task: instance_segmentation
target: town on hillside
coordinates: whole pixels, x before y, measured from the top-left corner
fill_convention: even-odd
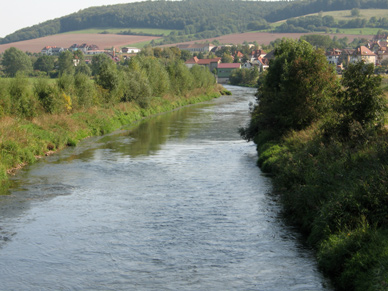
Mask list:
[[[256,69],[259,73],[268,69],[270,62],[274,57],[274,50],[266,51],[256,44],[252,44],[244,43],[244,46],[214,44],[207,42],[206,43],[180,44],[173,47],[179,49],[182,53],[181,59],[185,61],[185,65],[190,68],[196,65],[207,67],[216,77],[218,83],[229,83],[232,72],[238,69]],[[388,68],[388,48],[387,50],[388,39],[388,35],[377,35],[368,42],[353,49],[348,48],[344,49],[333,48],[326,51],[326,57],[328,62],[334,66],[339,74],[347,67],[349,63],[354,63],[362,60],[366,63],[374,64],[377,73],[386,73]],[[81,53],[86,64],[91,64],[94,55],[104,54],[110,57],[113,61],[118,62],[127,60],[146,49],[141,49],[134,47],[124,47],[120,48],[100,49],[97,45],[91,44],[84,43],[80,44],[74,44],[67,48],[54,46],[46,46],[41,50],[40,55],[47,56],[57,56],[66,51],[74,52],[73,66],[78,66],[80,62],[79,55]],[[165,48],[154,48],[153,49],[162,50]]]

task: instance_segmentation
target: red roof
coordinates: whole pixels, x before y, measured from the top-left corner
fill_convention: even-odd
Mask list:
[[[239,63],[222,63],[218,64],[217,68],[223,68],[236,69],[241,68],[241,64]]]
[[[367,55],[371,56],[376,55],[366,47],[365,46],[361,46],[357,48],[355,52],[356,55]]]

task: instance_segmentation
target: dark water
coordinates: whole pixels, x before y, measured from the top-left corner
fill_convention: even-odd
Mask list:
[[[248,103],[253,100],[254,89],[229,87],[234,96],[222,97],[214,102],[189,107],[153,118],[148,121],[103,137],[87,139],[75,148],[67,149],[22,171],[14,178],[15,186],[8,197],[0,197],[0,290],[277,290],[331,290],[318,270],[312,253],[301,244],[298,233],[282,221],[279,215],[280,208],[271,192],[271,180],[261,174],[256,164],[255,146],[240,139],[236,129],[248,120]]]

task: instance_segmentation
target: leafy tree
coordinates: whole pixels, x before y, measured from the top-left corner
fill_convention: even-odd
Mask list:
[[[83,74],[89,76],[93,75],[92,74],[92,71],[89,65],[88,65],[84,62],[82,62],[76,66],[75,69],[75,74]]]
[[[381,76],[374,74],[374,64],[365,64],[363,61],[353,64],[349,64],[341,80],[341,84],[344,89],[338,93],[338,100],[334,108],[335,112],[333,117],[325,126],[326,136],[331,136],[335,135],[341,139],[345,139],[358,138],[363,135],[365,131],[381,127],[384,123],[384,113],[387,109],[386,103],[383,97],[381,86]]]
[[[102,64],[106,63],[110,63],[113,62],[111,58],[108,55],[104,54],[99,54],[94,56],[93,55],[91,63],[92,75],[94,76],[99,75]]]
[[[30,73],[32,70],[32,64],[30,59],[27,55],[27,54],[20,50],[14,47],[11,47],[4,52],[3,57],[1,63],[6,74],[7,75],[11,77],[15,77],[18,72],[20,72],[26,74]]]
[[[132,101],[136,101],[142,108],[146,108],[148,106],[152,93],[150,85],[148,80],[146,76],[139,71],[131,71],[127,70],[124,74],[123,84],[124,88],[124,93],[121,99],[122,102]]]
[[[48,75],[54,68],[54,66],[55,62],[53,57],[47,55],[43,55],[39,57],[34,64],[34,70],[38,70],[44,72],[46,72]]]
[[[17,115],[21,117],[25,117],[29,118],[34,117],[37,113],[37,102],[34,96],[30,96],[29,84],[28,79],[24,75],[24,74],[19,72],[15,76],[10,82],[9,87],[9,93],[11,100],[12,104],[12,108],[11,113]]]
[[[54,87],[50,84],[49,83],[47,79],[43,79],[41,78],[35,82],[34,87],[34,93],[37,97],[45,112],[49,113],[53,113],[57,110],[58,110],[60,103],[57,97],[58,93]]]
[[[186,50],[182,50],[181,52],[181,56],[180,59],[184,61],[185,61],[189,60],[192,56],[192,53],[191,52]]]
[[[253,139],[260,131],[270,131],[272,136],[280,136],[291,130],[301,130],[309,126],[315,121],[321,117],[329,110],[332,96],[338,89],[337,79],[332,67],[329,65],[323,52],[315,49],[305,41],[283,40],[275,50],[275,58],[271,63],[269,68],[261,81],[257,94],[258,103],[253,110],[251,121],[247,128],[241,130],[242,136],[248,140]]]
[[[78,97],[78,106],[84,107],[87,108],[95,104],[95,100],[97,95],[96,87],[94,83],[90,78],[89,76],[82,73],[77,73],[74,78],[75,95]]]
[[[224,63],[233,63],[234,60],[232,56],[226,52],[224,52],[221,58],[221,62]]]
[[[60,75],[65,74],[74,74],[75,68],[73,60],[74,59],[73,54],[69,51],[65,51],[61,53],[60,54],[58,58],[58,65],[59,73]]]
[[[352,17],[356,17],[360,16],[360,10],[358,8],[355,8],[351,9],[351,15]]]

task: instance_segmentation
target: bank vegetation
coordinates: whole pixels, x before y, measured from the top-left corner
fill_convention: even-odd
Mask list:
[[[257,103],[251,113],[251,119],[248,125],[241,129],[241,135],[247,140],[252,140],[256,142],[259,155],[258,163],[262,170],[273,175],[275,187],[284,207],[284,214],[305,233],[308,243],[316,250],[317,260],[322,271],[331,278],[337,290],[388,290],[388,133],[385,125],[387,101],[381,86],[381,77],[374,74],[373,65],[362,62],[350,65],[341,78],[337,77],[321,51],[315,49],[305,41],[287,41],[283,40],[275,50],[276,56],[265,75],[260,78],[260,86],[257,93]]]
[[[125,125],[150,115],[172,110],[178,107],[218,97],[225,90],[216,84],[214,75],[206,68],[197,66],[188,69],[181,60],[140,56],[118,65],[105,55],[94,57],[92,68],[92,72],[86,73],[81,70],[75,70],[74,65],[64,66],[58,79],[38,78],[29,78],[17,71],[14,78],[0,78],[0,193],[4,194],[9,186],[9,176],[24,165],[33,163],[43,156],[68,146],[74,146],[82,139],[89,136],[105,134]]]

